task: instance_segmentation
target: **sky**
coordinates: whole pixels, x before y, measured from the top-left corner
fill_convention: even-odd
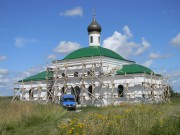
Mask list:
[[[105,0],[51,0],[0,0],[0,96],[9,96],[13,94],[14,82],[45,70],[47,65],[53,60],[58,60],[63,59],[66,55],[75,50],[84,47],[88,47],[88,39],[87,26],[91,23],[93,11],[96,13],[96,20],[102,26],[101,39],[101,46],[107,48],[111,49],[127,59],[132,60],[139,64],[146,66],[153,70],[155,73],[159,73],[168,78],[168,83],[176,92],[180,92],[180,0]]]

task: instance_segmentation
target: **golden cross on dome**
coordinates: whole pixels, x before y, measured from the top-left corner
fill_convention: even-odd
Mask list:
[[[93,9],[93,17],[97,16],[96,15],[96,11],[97,10]]]

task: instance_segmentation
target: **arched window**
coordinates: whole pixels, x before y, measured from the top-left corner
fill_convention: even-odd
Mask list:
[[[92,97],[92,86],[91,84],[88,88],[88,96],[91,97]]]
[[[153,96],[153,90],[151,90],[151,96]]]
[[[124,89],[123,85],[118,85],[118,97],[123,97],[124,95]]]
[[[100,43],[100,35],[98,38],[98,42]]]
[[[87,72],[88,76],[92,73],[90,71]]]
[[[75,94],[76,100],[76,101],[79,105],[80,101],[80,95],[81,91],[79,86],[76,86],[74,87],[75,91],[76,96]]]
[[[71,93],[72,95],[76,95],[75,91],[73,87],[71,87]]]
[[[32,87],[29,91],[29,97],[32,98],[33,96],[33,89]]]
[[[74,75],[74,77],[78,77],[78,72],[75,72]]]
[[[90,43],[93,43],[93,36],[90,36]]]
[[[61,94],[64,94],[65,90],[63,86],[61,89]]]
[[[79,86],[75,86],[74,88],[76,93],[76,95],[80,95],[80,93],[81,91]]]

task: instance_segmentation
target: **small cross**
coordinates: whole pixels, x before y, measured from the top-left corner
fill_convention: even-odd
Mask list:
[[[96,11],[97,10],[93,9],[93,17],[97,16],[96,15]]]

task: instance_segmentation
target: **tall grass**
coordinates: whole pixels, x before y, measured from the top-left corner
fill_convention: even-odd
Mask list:
[[[112,135],[122,134],[125,135],[164,135],[169,134],[175,135],[180,133],[180,99],[172,99],[172,103],[160,104],[121,104],[118,106],[98,107],[78,108],[82,110],[81,112],[67,111],[60,107],[59,105],[49,104],[44,105],[35,103],[25,102],[8,102],[4,100],[4,102],[0,102],[0,134],[40,134],[46,134],[50,135],[59,134],[63,134],[96,135],[105,135],[103,134]]]
[[[58,120],[66,114],[66,110],[65,110],[58,105],[50,104],[43,105],[41,104],[29,102],[9,102],[5,101],[7,102],[0,102],[0,134],[22,134],[27,131],[28,134],[30,134],[38,132],[39,125],[40,126],[49,123],[55,120]],[[28,130],[32,128],[34,129],[34,131]]]
[[[83,112],[79,114],[81,117],[75,116],[77,115],[72,116],[68,123],[63,121],[59,124],[59,132],[67,133],[72,134],[80,133],[83,134],[97,134],[95,135],[104,134],[109,134],[113,135],[120,134],[127,135],[125,134],[132,135],[137,135],[141,134],[143,135],[154,134],[152,135],[160,134],[164,135],[165,134],[178,134],[180,131],[180,115],[179,117],[180,112],[180,108],[177,106],[175,107],[171,105],[142,105],[144,104],[138,105],[134,105],[124,104],[122,105],[117,107],[113,106],[105,107],[100,109],[88,112],[85,115]]]

